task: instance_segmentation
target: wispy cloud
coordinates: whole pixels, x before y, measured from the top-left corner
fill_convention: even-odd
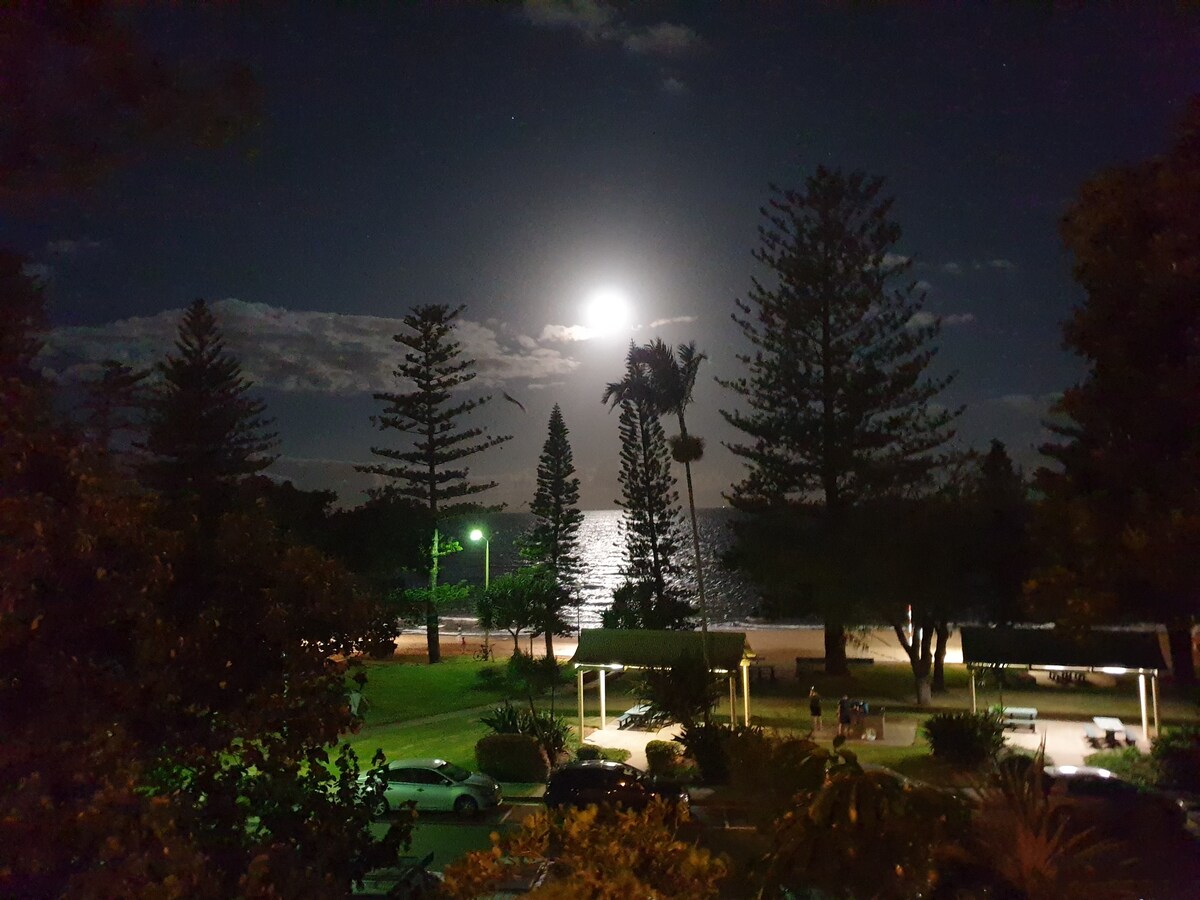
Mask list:
[[[590,340],[596,337],[596,332],[587,326],[579,325],[546,324],[543,329],[538,339],[545,342],[563,343]]]
[[[46,253],[52,256],[65,257],[75,256],[84,252],[100,248],[103,244],[99,241],[88,238],[78,239],[61,239],[49,241],[45,246]]]
[[[624,21],[613,7],[597,0],[525,0],[521,10],[524,18],[535,26],[573,31],[590,41],[616,44],[633,54],[660,57],[681,57],[702,50],[705,46],[703,39],[692,29],[676,23],[661,22],[646,26],[634,26]]]
[[[939,315],[926,310],[921,310],[914,314],[906,324],[906,327],[914,329],[928,327],[938,322],[944,327],[950,327],[970,324],[977,320],[973,313],[958,313]]]
[[[957,275],[961,274],[963,271],[963,267],[959,263],[953,262],[948,262],[940,265],[940,270],[946,274]]]
[[[982,263],[976,263],[975,268],[987,268],[1011,271],[1017,268],[1016,264],[1009,260],[1001,258],[995,258]]]
[[[276,390],[338,394],[390,390],[396,386],[393,373],[401,350],[392,337],[403,330],[401,319],[285,309],[228,298],[212,304],[230,351],[240,360],[245,375],[257,384]],[[107,358],[140,367],[152,365],[171,350],[183,310],[169,310],[152,317],[131,318],[99,326],[56,329],[47,338],[43,352],[44,367],[63,378],[85,377]],[[474,384],[486,387],[517,379],[536,381],[560,377],[575,369],[579,363],[555,349],[507,336],[497,328],[461,318],[455,333],[467,357],[476,359],[478,376]]]
[[[1058,402],[1063,395],[1059,392],[1040,394],[1018,393],[1005,394],[987,401],[1025,416],[1040,418],[1049,415],[1052,406]]]
[[[655,328],[667,325],[676,324],[689,324],[697,321],[697,316],[680,316],[655,320],[649,323],[648,328]]]

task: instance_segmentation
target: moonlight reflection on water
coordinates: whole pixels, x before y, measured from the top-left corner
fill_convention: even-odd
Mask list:
[[[579,553],[581,568],[579,583],[580,604],[576,623],[583,627],[599,626],[601,612],[611,604],[613,590],[620,586],[623,549],[621,530],[622,510],[586,510],[579,534]],[[731,544],[730,523],[735,513],[727,509],[697,510],[710,619],[714,623],[739,621],[755,614],[757,600],[754,588],[737,574],[724,571],[719,562],[720,555]],[[499,513],[448,526],[446,531],[459,538],[464,547],[463,551],[443,560],[443,582],[483,583],[483,547],[466,539],[471,527],[482,526],[490,535],[490,563],[492,578],[518,569],[521,563],[514,541],[532,526],[534,518],[526,513]],[[689,528],[685,523],[679,559],[684,585],[694,591],[694,567]]]

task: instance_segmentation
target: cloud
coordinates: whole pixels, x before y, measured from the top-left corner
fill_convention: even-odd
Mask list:
[[[1009,260],[1001,258],[997,258],[987,262],[987,266],[991,268],[1003,270],[1014,270],[1017,268],[1016,264]]]
[[[963,272],[963,268],[959,263],[949,262],[942,265],[940,269],[943,273],[954,275],[958,275]]]
[[[674,76],[666,76],[661,83],[661,87],[664,92],[671,94],[682,94],[687,92],[687,84],[680,79]]]
[[[554,382],[534,383],[526,385],[526,389],[531,391],[552,389],[565,386],[567,382],[559,381]]]
[[[401,351],[392,336],[403,330],[401,319],[291,310],[229,298],[212,304],[229,349],[240,361],[245,375],[257,385],[283,391],[341,394],[390,390],[397,386],[393,372]],[[103,360],[113,359],[138,367],[150,366],[171,350],[183,311],[169,310],[150,317],[131,318],[100,326],[60,328],[47,335],[42,364],[64,378],[83,378]],[[475,321],[459,319],[456,335],[466,357],[476,359],[477,384],[488,388],[512,379],[541,380],[562,376],[578,367],[578,362],[551,348],[527,346]]]
[[[593,329],[580,325],[567,325],[547,324],[543,329],[539,337],[540,341],[560,343],[591,340],[595,335]]]
[[[668,57],[684,56],[703,49],[704,43],[701,37],[687,26],[664,22],[642,29],[636,29],[629,32],[622,41],[622,45],[626,50],[637,54]]]
[[[65,257],[74,256],[86,251],[97,249],[102,246],[102,242],[86,238],[79,239],[61,239],[49,241],[45,246],[46,253],[53,256]]]
[[[938,315],[927,310],[920,310],[912,316],[906,324],[907,328],[914,329],[929,327],[939,322],[944,327],[970,324],[975,321],[975,316],[970,313],[961,313]]]
[[[917,291],[926,292],[932,290],[933,286],[928,280],[918,280],[914,286]]]
[[[705,46],[703,39],[693,29],[674,23],[662,22],[647,26],[632,26],[622,20],[614,8],[597,0],[525,0],[522,9],[522,16],[536,27],[574,31],[589,41],[617,44],[632,54],[661,57],[680,57],[702,50]]]
[[[697,316],[679,316],[675,317],[656,320],[649,323],[648,328],[655,328],[672,324],[689,324],[697,321]]]
[[[890,252],[886,252],[883,257],[882,262],[883,267],[888,268],[892,268],[906,264],[910,261],[910,257],[900,254]]]

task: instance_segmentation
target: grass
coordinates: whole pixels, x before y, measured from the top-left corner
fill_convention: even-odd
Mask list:
[[[499,685],[485,685],[479,674],[485,667],[503,671],[502,664],[477,660],[464,656],[448,656],[436,665],[401,659],[366,662],[363,667],[368,679],[364,694],[368,702],[365,718],[369,727],[412,720],[501,702],[506,694]]]

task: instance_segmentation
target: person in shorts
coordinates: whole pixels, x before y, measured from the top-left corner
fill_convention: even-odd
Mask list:
[[[844,695],[838,702],[837,712],[838,718],[838,734],[845,737],[852,720],[852,715],[851,706],[848,695]]]
[[[815,733],[822,731],[822,719],[821,698],[814,685],[810,690],[809,697],[809,702],[810,714],[812,721],[812,732]]]

